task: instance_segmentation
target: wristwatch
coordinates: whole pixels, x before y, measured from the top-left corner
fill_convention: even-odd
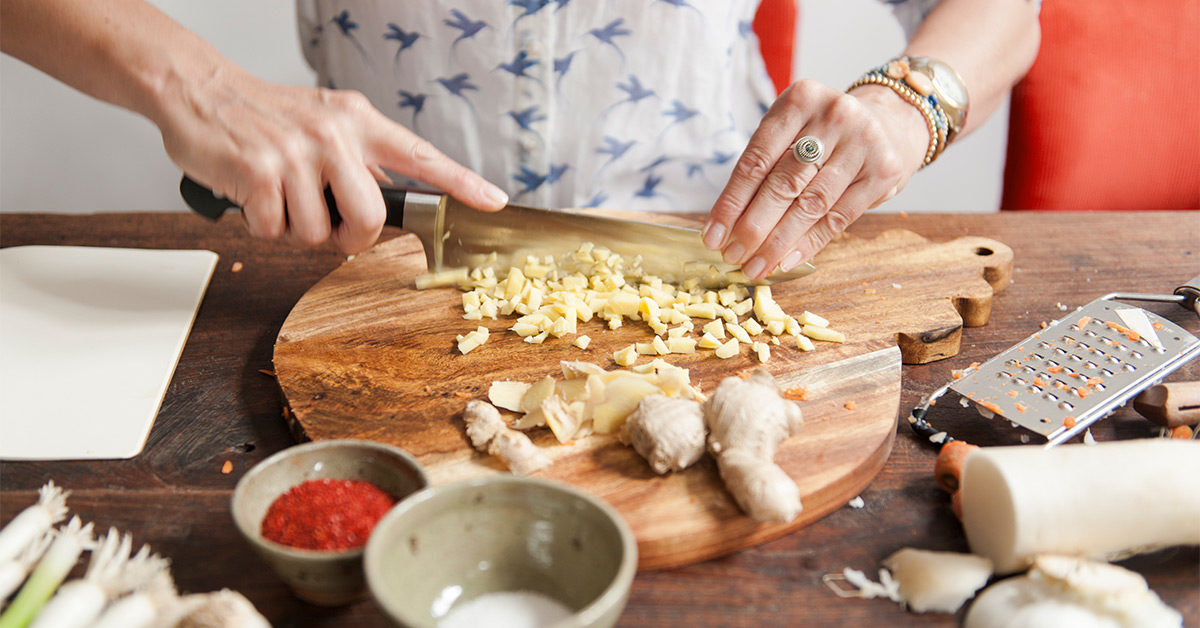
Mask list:
[[[969,106],[969,95],[964,82],[960,75],[946,63],[930,57],[918,57],[911,56],[903,58],[907,60],[910,72],[922,75],[928,79],[932,95],[945,114],[948,122],[947,143],[953,140],[964,126]],[[906,77],[906,82],[912,85],[913,81]]]

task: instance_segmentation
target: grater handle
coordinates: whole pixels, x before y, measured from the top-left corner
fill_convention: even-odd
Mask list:
[[[1195,426],[1200,424],[1200,380],[1191,382],[1175,382],[1156,385],[1144,391],[1133,400],[1134,409],[1149,420],[1163,427],[1172,428],[1182,425]]]
[[[1200,274],[1174,290],[1174,294],[1183,297],[1182,306],[1187,309],[1193,310],[1200,316]]]

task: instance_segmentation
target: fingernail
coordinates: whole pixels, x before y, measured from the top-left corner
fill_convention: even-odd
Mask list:
[[[780,262],[780,267],[784,272],[789,271],[798,266],[803,260],[803,254],[799,251],[794,251],[788,255]]]
[[[757,279],[760,273],[764,270],[765,262],[762,257],[755,257],[742,267],[743,274],[748,278],[752,280]]]
[[[490,183],[483,186],[483,192],[489,201],[496,205],[501,206],[508,204],[509,199],[508,195],[503,190]]]
[[[746,251],[745,247],[741,243],[734,241],[724,250],[723,259],[730,264],[738,264]]]
[[[702,239],[705,245],[710,249],[718,249],[724,238],[726,231],[725,227],[721,224],[717,222],[712,222],[706,226],[702,235]]]

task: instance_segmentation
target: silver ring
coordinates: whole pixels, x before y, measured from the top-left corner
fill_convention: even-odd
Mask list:
[[[803,136],[796,141],[792,147],[792,152],[795,158],[802,163],[809,164],[814,164],[824,155],[824,146],[821,140],[813,136]]]

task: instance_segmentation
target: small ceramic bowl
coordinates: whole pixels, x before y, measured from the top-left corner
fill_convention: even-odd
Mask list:
[[[352,440],[328,440],[293,446],[277,453],[256,465],[238,481],[232,499],[232,515],[238,529],[256,551],[299,598],[318,605],[333,606],[352,602],[363,597],[366,591],[362,568],[363,547],[346,550],[324,551],[293,548],[264,538],[261,533],[261,524],[271,504],[281,495],[304,481],[320,479],[360,480],[372,483],[399,501],[429,485],[423,469],[411,455],[401,449],[381,443]]]
[[[561,483],[511,476],[492,476],[427,488],[397,505],[380,521],[368,542],[364,562],[368,586],[376,603],[395,625],[414,627],[432,626],[439,621],[465,626],[463,606],[477,600],[476,613],[487,595],[491,613],[501,613],[528,602],[530,597],[550,597],[567,616],[551,624],[556,628],[608,627],[614,625],[625,606],[637,564],[636,540],[621,516],[608,503]],[[508,602],[496,602],[496,597],[507,597]]]

